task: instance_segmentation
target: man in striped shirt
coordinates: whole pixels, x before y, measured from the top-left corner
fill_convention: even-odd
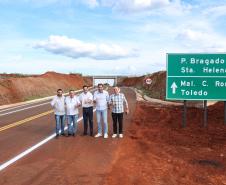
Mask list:
[[[125,111],[127,115],[129,113],[129,109],[127,100],[126,99],[124,94],[122,93],[120,93],[120,91],[119,87],[114,87],[114,94],[111,95],[109,99],[109,104],[112,105],[112,110],[113,128],[113,133],[112,138],[116,138],[117,137],[118,129],[119,126],[119,137],[122,138],[123,138],[123,121],[124,105],[125,102],[126,107]]]

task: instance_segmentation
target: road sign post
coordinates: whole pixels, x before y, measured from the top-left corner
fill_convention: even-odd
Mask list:
[[[187,100],[184,100],[184,105],[183,116],[183,120],[182,127],[185,128],[186,126],[186,122],[187,118],[186,120],[187,112],[187,107],[186,103],[187,105]]]
[[[175,54],[167,54],[167,71],[166,94],[166,100],[205,100],[204,104],[207,104],[207,100],[226,101],[226,54]],[[204,121],[204,125],[207,125],[207,107],[204,107]],[[226,110],[225,111],[225,125],[226,123]],[[226,104],[224,108],[226,109]]]
[[[207,121],[208,113],[207,110],[208,112],[207,107],[207,100],[204,100],[204,127],[207,127]]]
[[[224,123],[226,126],[226,101],[224,101]]]

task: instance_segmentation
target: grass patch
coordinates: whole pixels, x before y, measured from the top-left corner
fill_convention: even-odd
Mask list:
[[[35,95],[33,96],[29,96],[24,98],[23,101],[28,101],[37,99],[44,98],[50,95]]]

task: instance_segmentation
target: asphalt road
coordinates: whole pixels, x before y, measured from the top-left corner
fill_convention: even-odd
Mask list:
[[[44,101],[21,106],[13,107],[4,110],[0,110],[0,184],[10,185],[51,184],[101,184],[104,177],[109,171],[114,161],[117,157],[117,148],[122,139],[113,139],[110,137],[108,139],[100,138],[96,138],[88,136],[82,136],[83,131],[82,120],[79,122],[78,133],[77,137],[61,137],[58,139],[51,138],[44,144],[43,144],[23,157],[16,160],[13,163],[1,170],[1,166],[10,160],[14,158],[43,140],[54,134],[55,128],[55,120],[49,101]],[[122,88],[122,92],[126,94],[130,109],[130,114],[125,116],[124,122],[125,130],[127,129],[131,121],[133,113],[135,109],[136,99],[135,93],[130,88]],[[112,133],[112,121],[110,111],[108,113],[109,137]],[[96,133],[97,129],[96,117],[94,112],[94,133]],[[80,108],[80,118],[82,112]]]

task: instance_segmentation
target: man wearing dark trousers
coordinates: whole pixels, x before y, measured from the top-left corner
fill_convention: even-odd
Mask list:
[[[93,136],[93,96],[91,92],[89,92],[88,87],[89,86],[85,85],[83,87],[83,93],[81,93],[79,98],[83,108],[83,119],[84,127],[84,131],[83,135],[87,135],[88,127],[88,121],[89,123],[90,136]]]
[[[114,94],[111,95],[109,100],[109,104],[112,105],[112,111],[113,129],[114,134],[113,132],[112,138],[116,138],[118,133],[119,133],[119,138],[123,138],[123,119],[124,107],[124,103],[126,104],[126,108],[125,110],[127,115],[129,112],[128,103],[126,99],[124,94],[122,93],[120,93],[120,91],[119,87],[114,87]]]

